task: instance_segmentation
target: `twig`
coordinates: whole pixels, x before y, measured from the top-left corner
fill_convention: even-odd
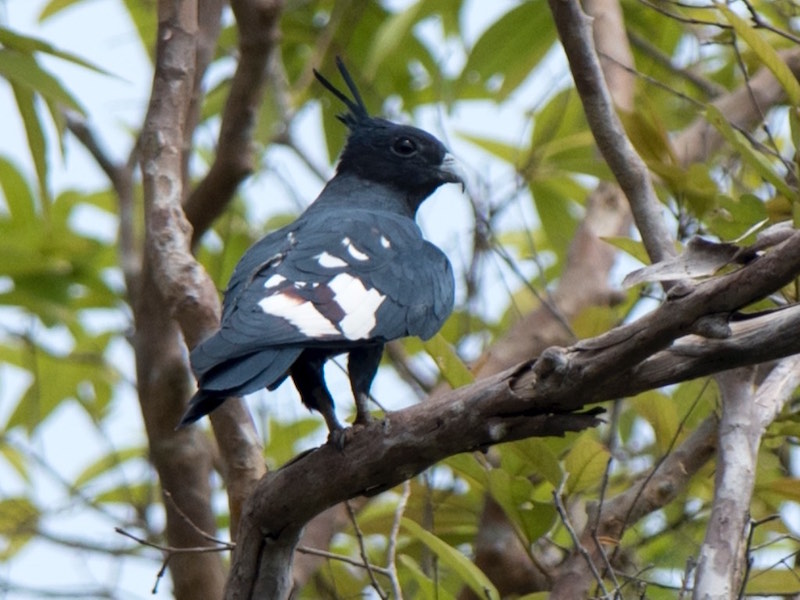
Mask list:
[[[305,546],[298,546],[296,550],[301,553],[313,555],[342,562],[352,566],[367,570],[371,569],[375,573],[390,578],[393,576],[390,570],[376,565],[365,563],[362,559],[361,561],[355,560],[347,556],[319,549]]]
[[[349,501],[345,501],[345,505],[354,530],[365,569],[366,569],[372,586],[380,598],[384,600],[388,598],[376,580],[374,570],[368,558],[363,534],[358,525],[355,512]]]
[[[561,498],[565,481],[563,479],[558,488],[553,491],[554,504],[563,524],[567,531],[572,541],[575,548],[582,556],[597,582],[605,597],[608,593],[604,583],[602,577],[596,567],[588,550],[583,547],[577,534],[571,523]]]
[[[390,579],[395,600],[402,600],[403,596],[399,581],[396,565],[396,557],[397,543],[401,522],[411,491],[410,481],[408,480],[403,483],[401,496],[395,509],[393,521],[388,540],[387,553],[387,569],[391,575]]]
[[[200,527],[179,507],[171,493],[168,490],[164,489],[162,493],[167,501],[171,504],[181,518],[196,532],[204,539],[213,543],[226,547],[231,550],[235,547],[235,543],[220,539],[206,532]]]
[[[115,532],[131,539],[144,546],[150,547],[159,550],[164,554],[164,558],[161,567],[157,573],[155,582],[151,591],[153,594],[157,593],[159,583],[166,572],[169,562],[173,556],[184,554],[201,554],[227,551],[232,549],[233,545],[226,543],[220,546],[199,546],[179,548],[154,543],[134,535],[119,527],[114,527]]]

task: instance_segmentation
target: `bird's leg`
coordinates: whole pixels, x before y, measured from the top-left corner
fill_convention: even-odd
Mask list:
[[[324,359],[301,356],[292,366],[290,370],[291,377],[301,397],[302,402],[310,409],[320,412],[325,419],[329,432],[329,440],[334,441],[338,447],[342,447],[344,440],[343,434],[344,430],[337,418],[335,412],[333,400],[324,382],[323,369]]]
[[[354,349],[349,353],[348,364],[348,371],[356,406],[356,416],[354,424],[364,425],[369,423],[372,419],[368,408],[370,388],[377,371],[382,356],[384,344],[374,344]]]

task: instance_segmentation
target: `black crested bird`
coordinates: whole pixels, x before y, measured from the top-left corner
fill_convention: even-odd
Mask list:
[[[333,441],[344,444],[343,429],[335,415],[333,400],[324,382],[323,365],[330,357],[348,352],[348,372],[357,410],[355,424],[369,423],[368,396],[386,341],[412,335],[427,339],[436,334],[453,309],[455,281],[449,260],[439,249],[424,239],[414,219],[419,205],[443,183],[464,183],[453,158],[439,140],[421,129],[370,117],[355,84],[339,58],[337,66],[352,95],[352,100],[315,70],[317,80],[347,106],[348,112],[338,117],[350,130],[333,179],[329,181],[314,203],[293,223],[265,236],[248,250],[239,261],[225,293],[220,329],[191,352],[191,363],[199,387],[179,425],[187,425],[212,411],[228,397],[243,395],[265,387],[272,391],[290,376],[306,406],[323,414]]]

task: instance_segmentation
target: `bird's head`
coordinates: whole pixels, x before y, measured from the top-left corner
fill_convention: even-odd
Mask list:
[[[444,183],[459,183],[464,187],[464,178],[457,162],[444,145],[434,136],[418,128],[399,124],[369,115],[358,90],[341,60],[337,57],[337,66],[353,98],[351,99],[315,70],[315,75],[320,82],[347,106],[348,112],[337,116],[351,130],[336,170],[340,174],[353,173],[366,180],[389,185],[404,193],[414,205],[413,210],[438,187]]]

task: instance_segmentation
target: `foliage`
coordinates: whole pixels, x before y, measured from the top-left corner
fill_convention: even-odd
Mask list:
[[[437,113],[458,152],[468,157],[473,174],[471,244],[451,243],[450,253],[460,253],[460,307],[440,335],[424,345],[412,339],[402,344],[396,398],[383,399],[390,408],[440,380],[459,386],[474,378],[465,366],[513,328],[521,315],[544,304],[562,274],[591,188],[613,178],[599,156],[576,93],[564,75],[552,86],[553,72],[565,72],[554,27],[544,0],[515,3],[474,34],[465,26],[468,2],[409,2],[394,10],[381,3],[316,1],[289,3],[282,17],[281,62],[286,87],[272,86],[261,109],[256,138],[263,154],[255,178],[279,186],[270,169],[276,164],[315,164],[294,128],[319,98],[310,69],[330,67],[332,55],[342,54],[361,83],[372,112],[387,108],[416,121]],[[28,145],[18,156],[0,156],[0,379],[19,383],[3,387],[0,436],[0,557],[13,565],[36,540],[67,554],[75,545],[87,553],[109,554],[123,544],[110,533],[112,525],[136,531],[147,540],[162,541],[163,510],[142,434],[118,443],[111,432],[122,410],[128,430],[142,427],[130,417],[132,360],[128,345],[131,312],[118,238],[84,225],[88,218],[121,227],[118,197],[110,182],[81,190],[51,188],[48,146],[65,143],[65,110],[85,114],[81,100],[90,90],[70,91],[58,69],[43,66],[43,54],[105,74],[89,57],[80,57],[33,36],[15,32],[12,23],[0,29],[0,75],[11,87]],[[736,4],[701,9],[670,2],[668,11],[653,10],[647,2],[622,2],[638,75],[636,109],[622,117],[629,136],[654,176],[658,194],[682,243],[695,233],[733,241],[759,223],[778,222],[793,213],[797,200],[798,82],[780,55],[797,41],[780,33],[792,31],[790,2],[749,2],[768,26],[757,27]],[[563,438],[531,439],[494,448],[489,454],[458,455],[411,482],[409,499],[400,516],[397,489],[369,499],[327,550],[383,566],[394,543],[400,587],[414,598],[455,598],[464,586],[488,598],[501,597],[496,586],[473,561],[486,497],[497,503],[524,550],[554,569],[572,543],[568,525],[555,509],[552,494],[560,493],[573,519],[588,505],[623,492],[684,441],[702,420],[718,411],[718,389],[702,379],[620,400],[604,427]],[[784,595],[798,592],[797,581],[786,565],[799,550],[793,511],[800,499],[796,463],[797,417],[791,405],[770,427],[759,456],[758,482],[753,498],[748,593]],[[623,539],[613,541],[651,598],[671,597],[681,585],[687,562],[701,545],[714,492],[709,464],[667,505],[627,529]],[[255,206],[268,201],[246,188],[198,249],[198,256],[221,290],[241,253],[262,233],[291,217],[290,201],[274,208],[265,223],[254,222]],[[764,128],[742,129],[711,103],[715,96],[739,87],[761,64],[774,73],[789,100],[766,110]],[[319,419],[289,419],[270,411],[265,428],[267,464],[277,467],[320,438]],[[351,597],[371,586],[367,571],[330,558],[299,594],[302,598]],[[567,324],[577,337],[591,337],[647,309],[652,290],[637,290],[616,306],[593,306]],[[681,164],[670,141],[695,118],[705,118],[727,142],[703,163]],[[228,67],[236,49],[235,26],[224,28],[214,59],[222,77],[210,83],[200,118],[206,128],[217,128],[230,82]],[[46,436],[65,426],[80,427],[95,448],[66,474],[56,473],[42,447]],[[156,27],[155,3],[125,1],[121,3],[142,54],[152,58]],[[80,511],[103,523],[100,539],[52,533],[64,509]],[[345,135],[328,100],[324,100],[319,126],[330,157],[335,157]],[[462,115],[478,107],[511,115],[500,130],[478,130]],[[93,7],[85,0],[50,0],[41,11],[42,22]],[[624,269],[645,258],[638,240],[618,236],[607,241],[625,252]],[[196,135],[191,159],[201,165],[215,152],[209,136]],[[124,546],[120,562],[142,553],[138,547]],[[48,500],[46,491],[55,484],[59,503]],[[125,77],[124,64],[107,77]],[[151,556],[154,579],[160,557]]]

